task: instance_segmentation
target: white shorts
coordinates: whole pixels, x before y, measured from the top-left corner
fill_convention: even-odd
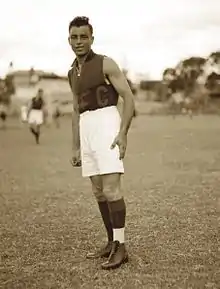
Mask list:
[[[28,120],[28,123],[31,124],[41,125],[43,122],[43,112],[42,110],[38,110],[32,109],[30,112]]]
[[[82,170],[82,176],[85,177],[114,173],[124,173],[124,168],[123,161],[119,159],[119,149],[117,146],[113,149],[110,148],[112,143],[119,132],[121,120],[118,110],[116,106],[112,106],[94,110],[96,111],[86,111],[80,115],[80,138],[81,148]]]

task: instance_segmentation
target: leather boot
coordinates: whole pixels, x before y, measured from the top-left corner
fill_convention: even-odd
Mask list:
[[[112,248],[112,246],[113,242],[109,241],[106,246],[100,249],[93,252],[89,252],[86,256],[87,259],[91,259],[104,258],[108,258],[111,252]]]
[[[120,242],[118,241],[114,241],[112,245],[112,249],[110,254],[108,260],[101,265],[102,269],[107,270],[119,268],[123,263],[127,263],[128,261],[128,255],[124,244],[120,244]]]

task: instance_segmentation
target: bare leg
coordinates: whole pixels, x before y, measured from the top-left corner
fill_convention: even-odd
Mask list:
[[[37,144],[39,144],[40,129],[40,126],[36,124],[31,124],[30,126],[30,130],[31,132],[34,136]]]

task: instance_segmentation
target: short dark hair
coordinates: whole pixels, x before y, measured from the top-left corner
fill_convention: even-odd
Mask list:
[[[93,28],[91,24],[89,22],[89,18],[84,16],[78,16],[74,18],[69,24],[69,32],[72,26],[73,27],[89,26],[90,31],[93,36]]]

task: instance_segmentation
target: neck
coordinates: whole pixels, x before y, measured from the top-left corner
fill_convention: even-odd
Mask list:
[[[77,58],[78,65],[79,63],[80,65],[84,63],[86,60],[86,59],[90,53],[91,51],[90,49],[90,51],[85,54],[85,55],[75,57]]]

